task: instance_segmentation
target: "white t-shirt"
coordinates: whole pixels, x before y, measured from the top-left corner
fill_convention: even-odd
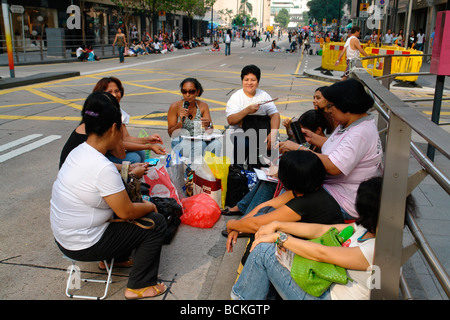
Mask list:
[[[424,43],[425,34],[418,33],[417,36],[417,44],[420,44]]]
[[[386,34],[385,36],[384,43],[388,44],[392,44],[393,42],[393,34]]]
[[[260,103],[266,101],[272,100],[271,96],[263,90],[257,89],[254,97],[252,98],[248,97],[244,92],[243,89],[240,89],[231,96],[227,103],[226,109],[226,113],[227,117],[233,114],[240,112],[248,106],[253,104]],[[276,105],[272,102],[259,106],[261,107],[252,115],[267,115],[269,116],[278,112]],[[239,125],[230,125],[230,129],[236,129],[240,127]]]
[[[80,46],[76,51],[76,54],[77,58],[80,57],[81,53],[82,55],[83,50]]]
[[[130,120],[130,115],[121,108],[121,113],[122,117],[121,115],[122,122],[124,125],[128,125]]]
[[[354,224],[355,232],[342,246],[349,247],[359,247],[370,266],[368,270],[366,271],[353,270],[347,269],[347,276],[354,281],[349,280],[346,285],[336,284],[332,284],[330,291],[332,301],[333,300],[370,300],[370,292],[372,269],[375,247],[375,238],[359,241],[358,238],[362,237],[366,232],[367,230],[362,226]]]
[[[107,220],[113,217],[113,212],[106,202],[103,197],[121,192],[125,188],[119,172],[113,163],[109,159],[85,142],[71,151],[60,170],[53,186],[50,204],[50,220],[52,231],[57,242],[66,249],[75,251],[88,248],[98,242],[108,225]]]
[[[353,123],[348,127],[344,129],[339,125],[327,140],[322,147],[322,154],[327,155],[332,162],[343,174],[335,176],[327,176],[324,182],[324,187],[334,198],[345,211],[356,218],[358,215],[355,208],[356,193],[360,183],[379,174],[378,170],[380,166],[382,158],[382,149],[376,125],[375,124],[373,115],[369,115],[358,120]]]

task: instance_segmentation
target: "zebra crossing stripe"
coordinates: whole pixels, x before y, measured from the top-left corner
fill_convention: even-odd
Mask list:
[[[51,135],[32,143],[11,151],[0,156],[0,163],[30,151],[38,148],[53,141],[61,138],[61,136],[57,135]],[[8,145],[12,144],[14,142],[7,144]],[[1,146],[3,148],[4,146],[5,145]]]
[[[43,135],[41,134],[33,134],[16,140],[6,144],[0,146],[0,152],[2,152],[8,149],[12,148],[16,146],[24,143],[39,137]]]

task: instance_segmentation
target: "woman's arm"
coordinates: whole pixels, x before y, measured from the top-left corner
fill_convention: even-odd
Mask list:
[[[273,221],[280,221],[293,222],[301,220],[301,216],[291,209],[285,205],[284,205],[268,213],[256,216],[248,217],[244,217],[239,220],[229,220],[227,223],[227,228],[229,231],[237,231],[245,233],[256,233],[260,227],[269,223]]]
[[[315,261],[328,263],[340,266],[347,269],[357,270],[361,270],[365,271],[370,265],[359,247],[336,247],[326,246],[306,240],[296,238],[292,236],[288,236],[288,239],[284,242],[283,247],[305,258]],[[276,242],[279,233],[274,233],[260,237],[253,242],[251,250],[257,245],[262,242]]]
[[[259,110],[259,104],[253,104],[248,106],[242,110],[238,112],[228,116],[227,119],[229,125],[239,125],[242,121],[244,117],[250,114],[252,114]]]
[[[157,212],[156,206],[152,203],[144,200],[144,202],[140,203],[132,203],[125,189],[121,192],[104,197],[105,200],[110,207],[119,218],[126,219],[137,219],[142,217],[151,212]]]
[[[173,103],[172,103],[169,109],[167,117],[168,125],[168,132],[169,136],[172,136],[172,134],[175,130],[183,128],[182,127],[182,119],[178,120],[178,111],[179,107],[177,102]]]
[[[332,227],[336,228],[339,232],[348,226],[354,224],[334,224],[330,225],[326,224],[310,223],[296,222],[292,222],[274,221],[270,223],[261,227],[255,235],[255,238],[277,232],[282,232],[293,235],[300,238],[309,239],[314,239],[320,237]]]
[[[198,105],[200,109],[201,115],[202,127],[205,128],[209,128],[210,123],[213,129],[212,123],[212,120],[210,112],[209,107],[206,103],[202,101],[198,101]]]

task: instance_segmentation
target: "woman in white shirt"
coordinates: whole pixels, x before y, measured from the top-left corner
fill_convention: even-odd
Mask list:
[[[240,128],[244,119],[245,118],[250,115],[263,116],[268,116],[270,119],[270,125],[271,133],[267,135],[266,141],[268,150],[276,141],[276,137],[280,124],[280,115],[277,108],[273,102],[267,102],[273,99],[268,93],[258,88],[261,76],[261,71],[256,65],[248,65],[243,68],[241,72],[241,79],[243,88],[234,93],[227,102],[226,111],[228,124],[230,125],[230,129],[236,129]],[[236,159],[236,149],[239,142],[236,141],[235,146],[235,157]],[[233,163],[238,163],[237,158]]]
[[[349,224],[326,225],[296,222],[273,222],[260,228],[256,234],[250,254],[238,280],[232,289],[231,295],[232,299],[255,300],[266,299],[271,283],[283,299],[294,300],[354,300],[366,300],[370,298],[370,289],[375,246],[375,240],[381,196],[382,177],[376,177],[361,183],[357,193],[356,207],[359,213],[359,217],[353,226],[355,231],[351,237],[339,247],[330,247],[304,240],[318,238],[332,227],[336,227],[339,232],[346,228]],[[334,283],[319,297],[312,296],[304,291],[291,276],[291,272],[276,259],[275,252],[277,244],[286,249],[292,251],[296,254],[312,260],[333,264],[345,268],[350,279],[345,285]],[[413,198],[408,196],[406,209],[414,212],[415,207]],[[283,237],[283,232],[287,237]]]
[[[55,240],[61,251],[70,258],[81,261],[90,261],[109,260],[116,257],[129,257],[134,249],[133,264],[125,293],[126,298],[131,299],[157,296],[166,290],[165,284],[157,282],[160,254],[166,227],[165,218],[158,213],[154,204],[150,202],[132,203],[126,191],[120,174],[114,165],[104,155],[122,141],[122,125],[120,107],[116,98],[107,92],[94,92],[85,100],[82,115],[88,139],[70,152],[60,170],[53,186],[50,204],[50,221]],[[114,215],[122,219],[138,219],[144,217],[150,218],[154,223],[154,228],[145,229],[131,223],[109,222]]]

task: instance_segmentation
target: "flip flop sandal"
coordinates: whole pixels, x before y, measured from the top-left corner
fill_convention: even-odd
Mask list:
[[[133,300],[147,298],[153,298],[159,296],[163,294],[167,291],[167,287],[162,283],[158,283],[157,285],[149,286],[144,288],[140,290],[132,289],[128,288],[126,289],[137,295],[136,297],[126,297],[127,300]],[[150,288],[152,288],[156,291],[156,295],[152,296],[143,296],[143,293]],[[164,289],[162,290],[163,291],[159,290],[158,285],[164,285]]]

